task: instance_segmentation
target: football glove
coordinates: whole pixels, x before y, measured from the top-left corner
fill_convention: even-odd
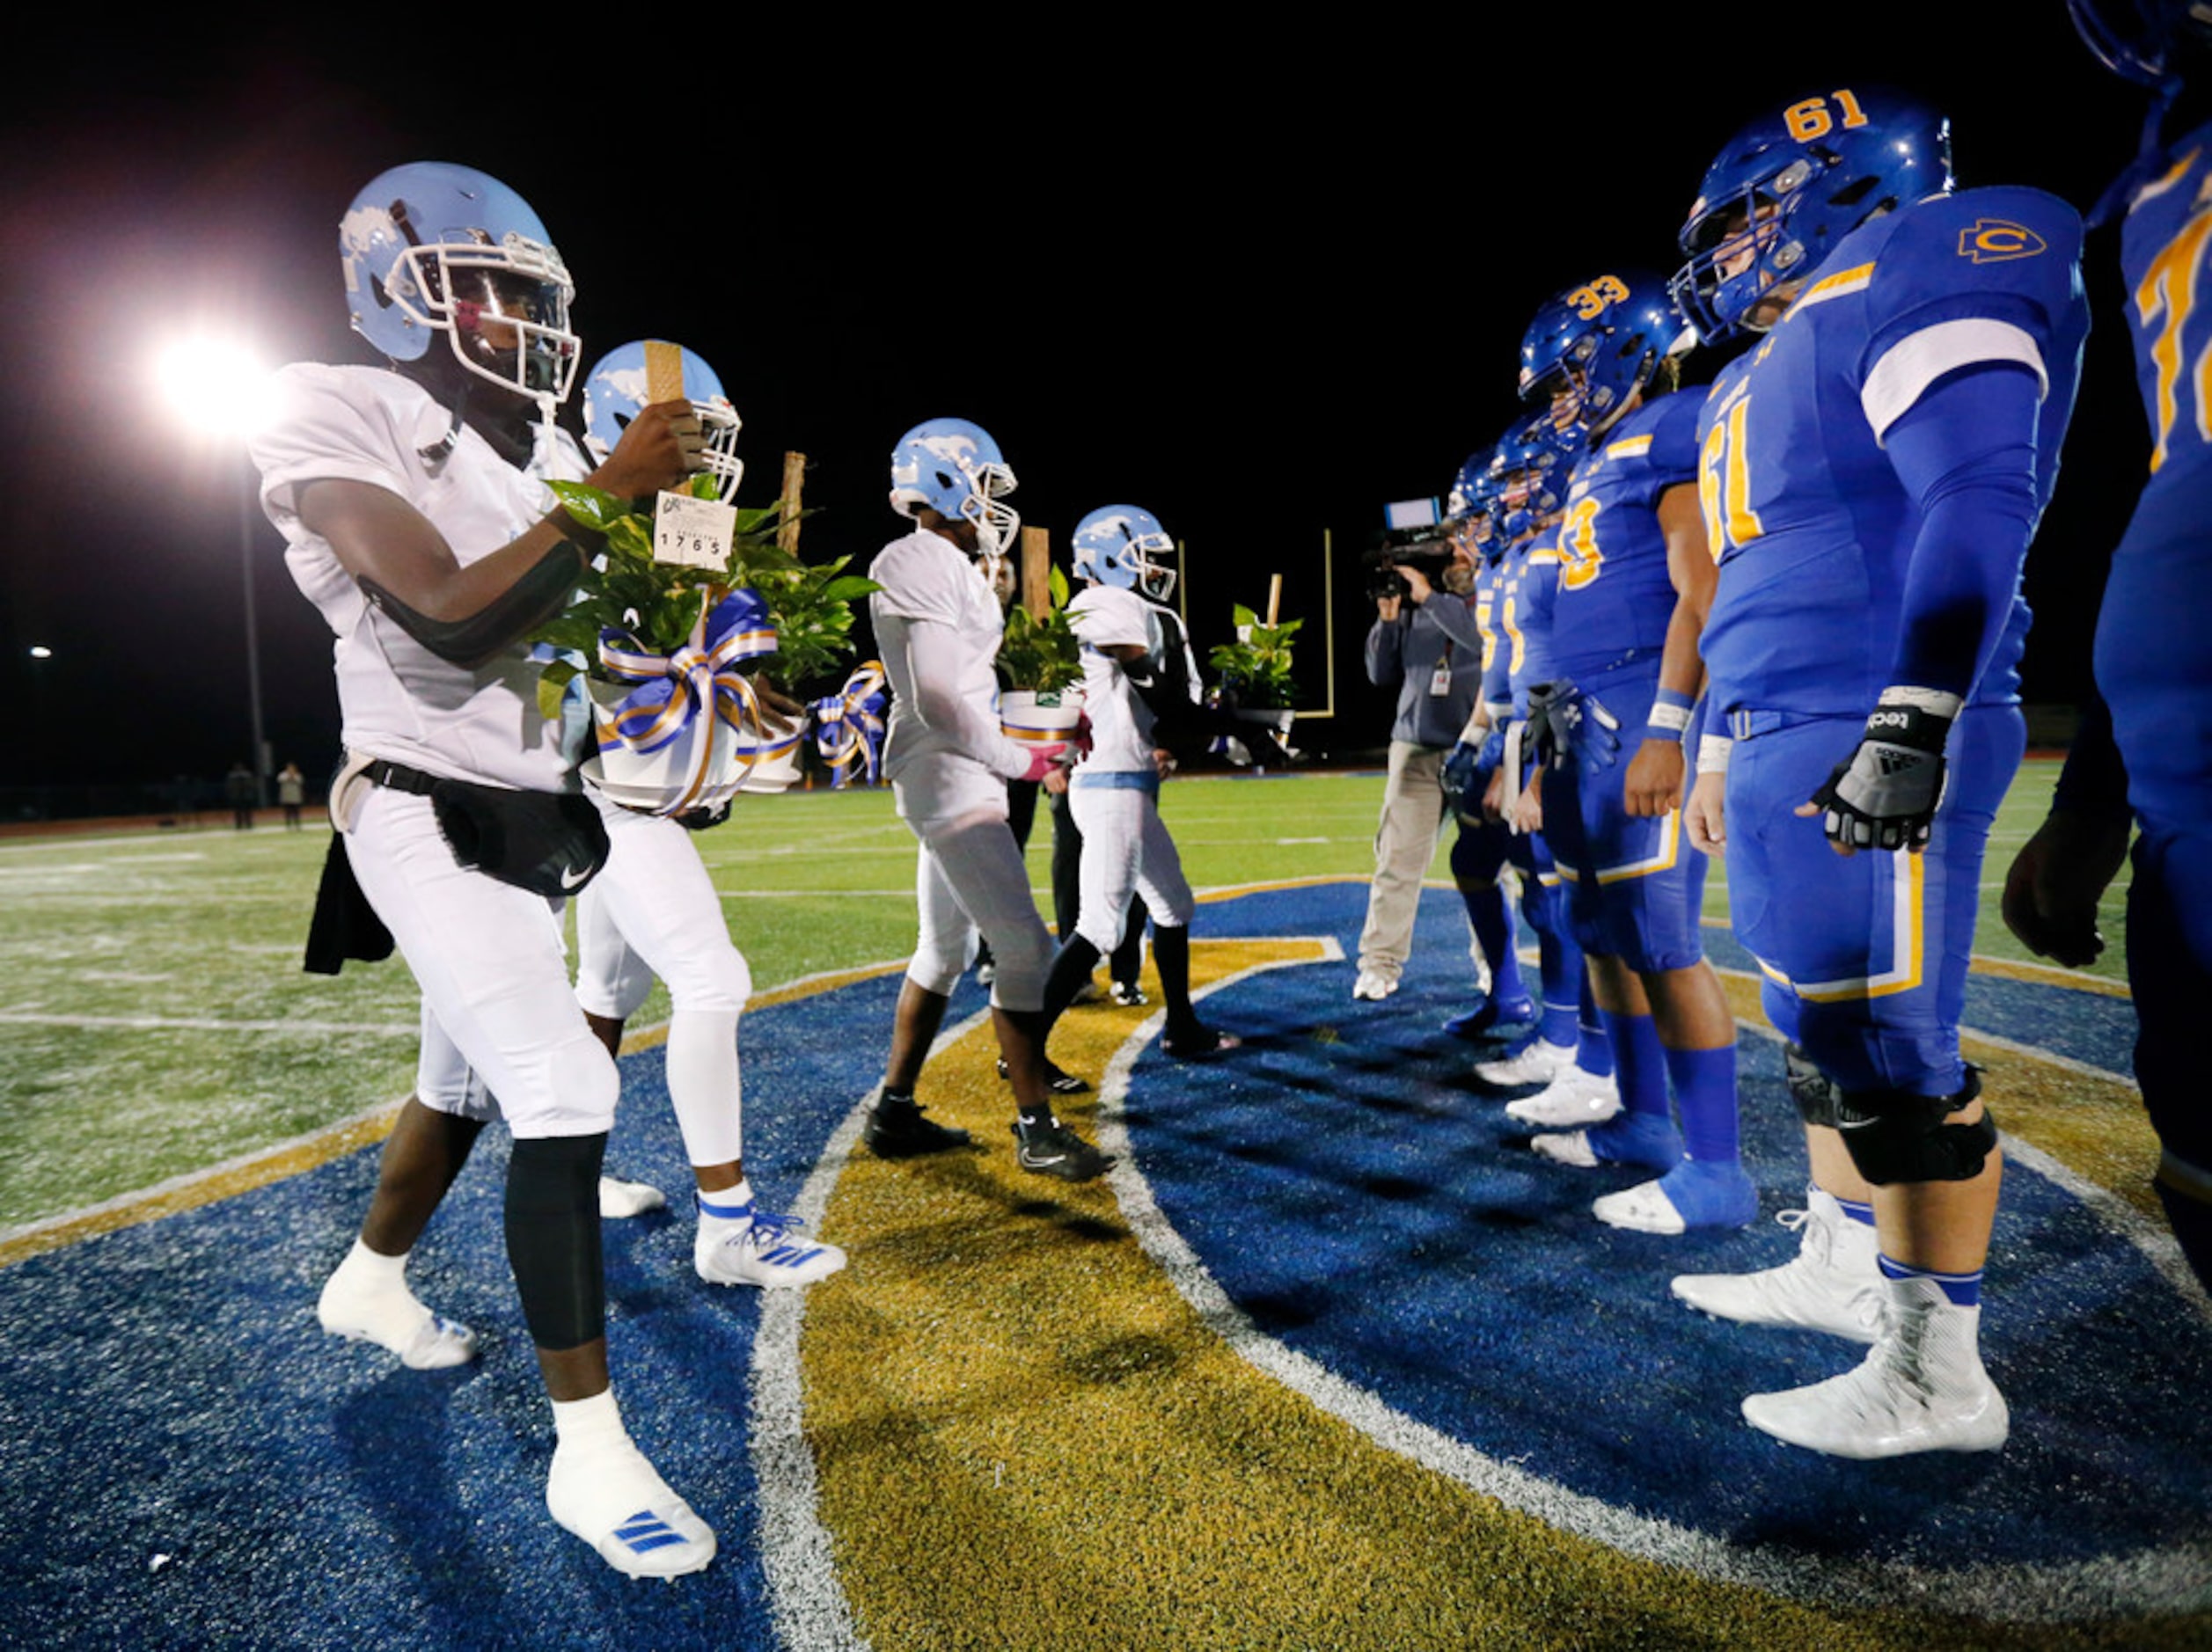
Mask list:
[[[1952,719],[1918,705],[1885,703],[1871,714],[1857,748],[1809,800],[1823,812],[1823,830],[1831,842],[1846,850],[1920,848],[1929,841],[1933,818],[1942,800],[1945,776],[1945,747]]]
[[[1536,761],[1563,770],[1571,757],[1578,760],[1586,771],[1594,774],[1615,764],[1620,745],[1618,720],[1599,701],[1564,680],[1535,685],[1529,690],[1527,720]]]

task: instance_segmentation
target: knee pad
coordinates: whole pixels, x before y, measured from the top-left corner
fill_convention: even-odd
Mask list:
[[[947,998],[972,963],[977,954],[978,934],[970,928],[959,947],[952,945],[949,939],[923,934],[906,972],[906,978],[934,995]]]
[[[1078,919],[1075,933],[1096,949],[1102,957],[1110,955],[1119,946],[1127,931],[1127,916],[1125,908],[1118,911],[1109,912],[1102,917],[1084,909]],[[1092,920],[1086,927],[1085,917]]]
[[[1931,1098],[1891,1091],[1836,1093],[1836,1123],[1858,1173],[1874,1185],[1969,1181],[1981,1173],[1999,1137],[1993,1118],[1986,1109],[1981,1120],[1969,1125],[1948,1122],[1949,1115],[1969,1105],[1980,1093],[1979,1074],[1969,1066],[1967,1085],[1952,1098]]]
[[[682,978],[669,982],[672,1005],[681,1009],[719,1013],[738,1013],[745,1008],[752,990],[752,979],[748,963],[736,945],[725,943],[687,964]]]
[[[578,1015],[575,1030],[555,1047],[545,1069],[552,1093],[548,1106],[541,1112],[526,1117],[510,1109],[510,1124],[532,1135],[604,1136],[612,1129],[622,1084],[617,1064]]]
[[[606,1138],[600,1135],[517,1138],[513,1144],[504,1207],[504,1230],[510,1261],[532,1342],[549,1352],[574,1349],[604,1335],[604,1298],[597,1187]]]
[[[1008,944],[1005,952],[994,941],[993,954],[996,969],[991,999],[995,1006],[1016,1012],[1035,1012],[1044,1007],[1045,987],[1055,952],[1051,941],[1040,924],[1007,938]]]
[[[1802,1047],[1793,1042],[1784,1044],[1786,1086],[1805,1125],[1837,1129],[1839,1093],[1833,1081],[1807,1057]]]

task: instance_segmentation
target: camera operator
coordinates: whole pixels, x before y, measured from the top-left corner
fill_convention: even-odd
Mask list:
[[[1381,1000],[1396,990],[1408,957],[1421,888],[1449,808],[1440,770],[1479,698],[1485,645],[1473,598],[1474,574],[1471,552],[1455,541],[1425,537],[1368,551],[1369,589],[1379,615],[1366,639],[1365,654],[1368,679],[1379,687],[1399,686],[1385,794],[1375,843],[1376,867],[1359,951],[1355,999]]]

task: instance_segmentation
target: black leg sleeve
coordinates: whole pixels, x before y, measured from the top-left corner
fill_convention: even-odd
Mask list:
[[[1148,916],[1147,910],[1141,895],[1132,895],[1126,913],[1123,938],[1110,959],[1110,973],[1113,981],[1132,983],[1138,982],[1141,971],[1144,932]]]
[[[1173,1038],[1191,1027],[1196,1020],[1189,990],[1190,961],[1188,927],[1155,924],[1153,932],[1154,955],[1161,982],[1168,1022],[1167,1034]]]
[[[1043,1010],[1045,1025],[1049,1028],[1068,1007],[1084,983],[1089,980],[1101,955],[1097,948],[1080,935],[1072,934],[1061,946],[1054,960],[1045,984]]]
[[[1057,938],[1064,943],[1074,936],[1080,916],[1080,869],[1083,835],[1073,821],[1068,798],[1064,794],[1052,796],[1051,807],[1053,826],[1051,874]]]
[[[528,1327],[536,1346],[550,1352],[564,1351],[597,1340],[604,1334],[605,1303],[597,1188],[606,1137],[601,1134],[516,1140],[506,1188],[504,1226],[509,1254]]]

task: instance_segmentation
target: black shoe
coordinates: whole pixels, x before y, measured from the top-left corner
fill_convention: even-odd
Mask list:
[[[1200,1025],[1163,1036],[1161,1047],[1171,1057],[1185,1060],[1201,1059],[1242,1048],[1242,1040],[1234,1034]]]
[[[1049,1093],[1057,1095],[1075,1095],[1088,1093],[1091,1087],[1088,1082],[1058,1068],[1056,1064],[1047,1060],[1045,1064],[1046,1087]],[[1010,1071],[1006,1060],[1001,1056],[997,1063],[997,1075],[1003,1081],[1010,1081]]]
[[[923,1107],[911,1100],[879,1098],[869,1112],[863,1136],[866,1145],[876,1157],[893,1159],[970,1148],[974,1141],[965,1129],[941,1125],[925,1118]]]
[[[1116,1162],[1115,1157],[1102,1152],[1087,1143],[1055,1118],[1042,1125],[1031,1125],[1022,1120],[1012,1127],[1018,1142],[1017,1160],[1024,1170],[1073,1182],[1088,1181],[1102,1173]]]

